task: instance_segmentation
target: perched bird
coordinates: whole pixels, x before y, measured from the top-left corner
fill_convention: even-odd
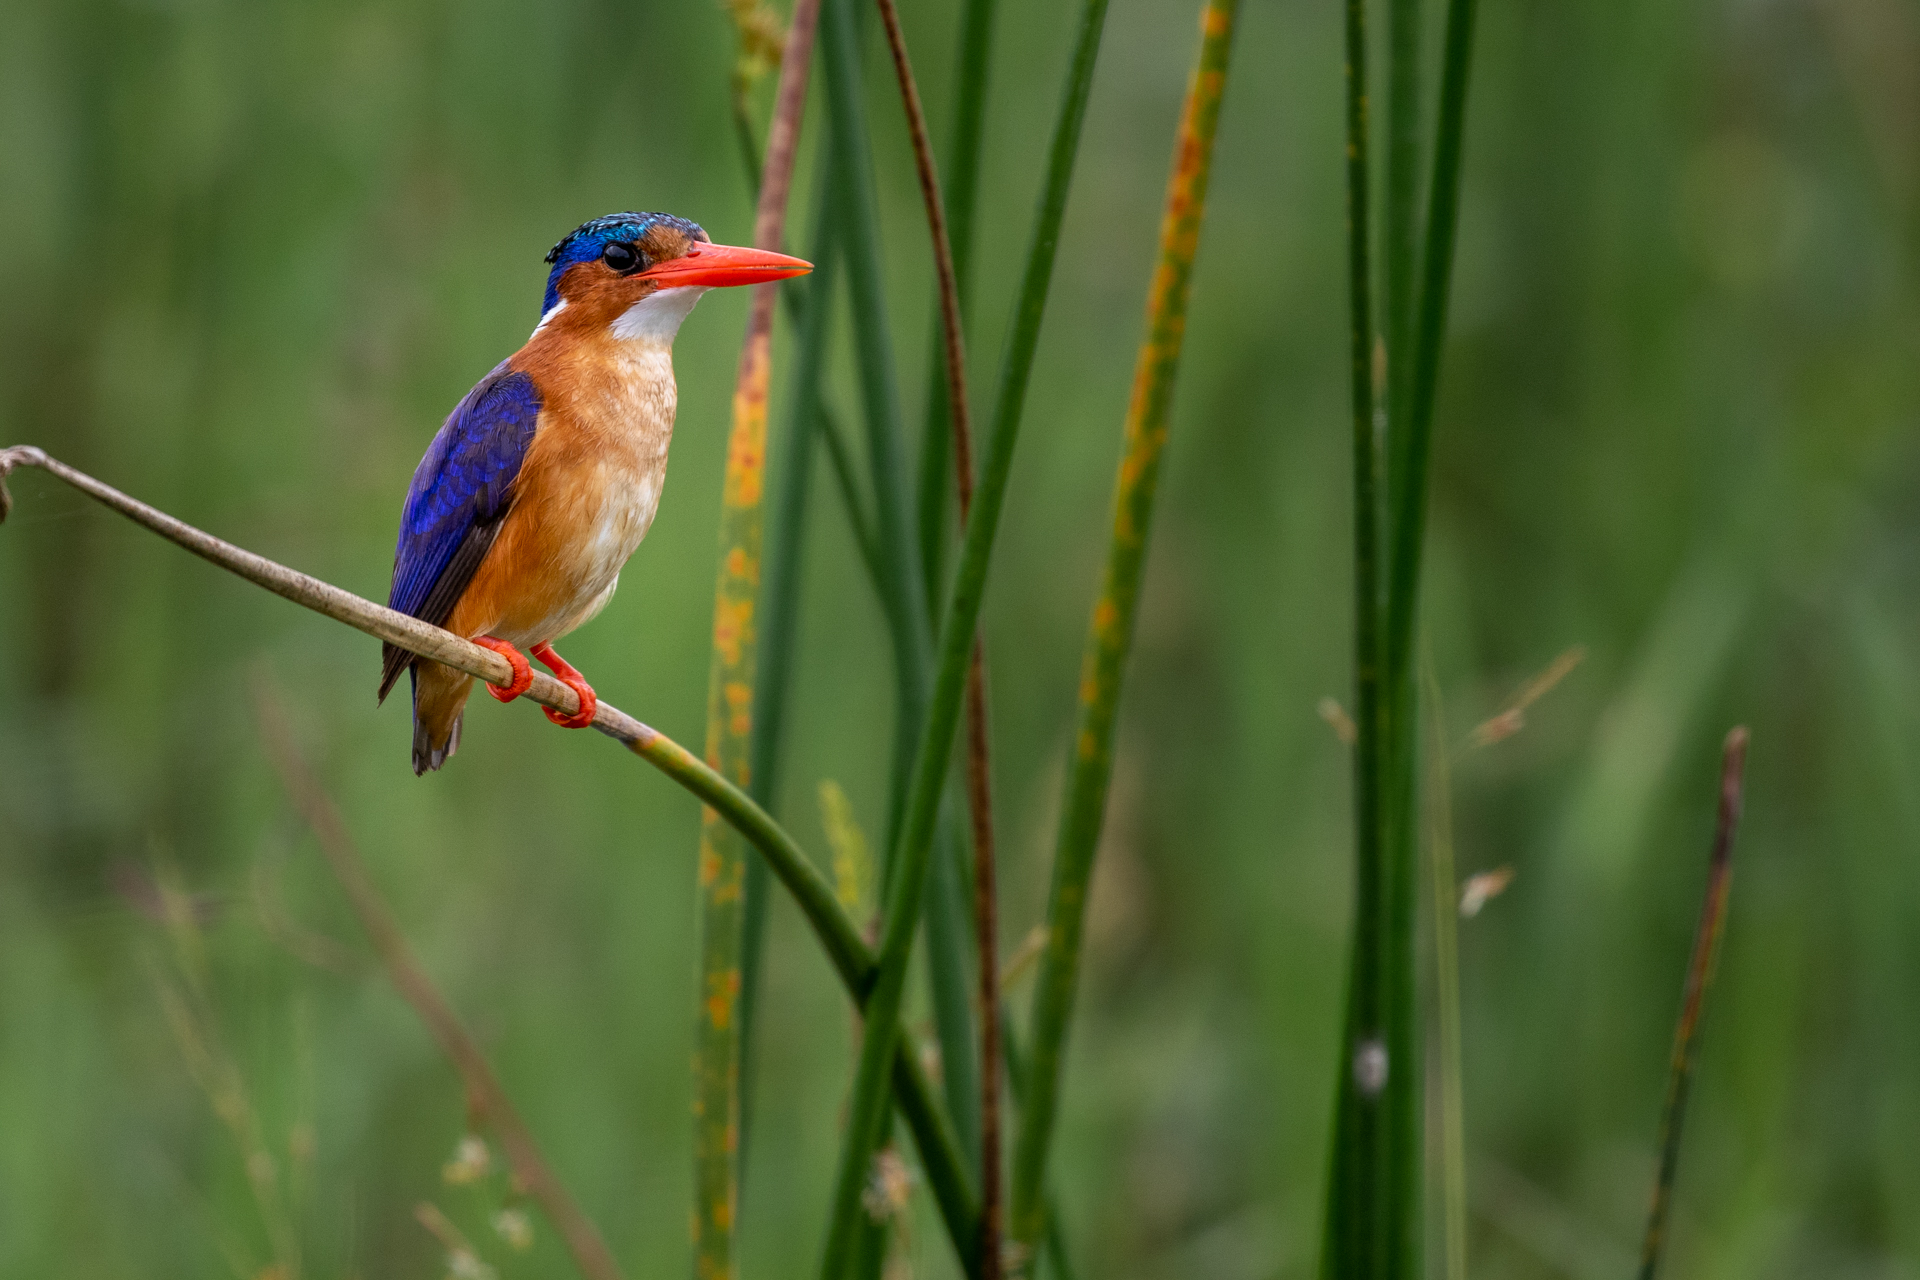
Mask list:
[[[756,284],[806,273],[811,264],[782,254],[713,244],[698,224],[665,214],[628,212],[593,219],[564,237],[545,258],[551,266],[539,323],[527,343],[472,389],[441,426],[412,478],[401,520],[388,605],[502,653],[514,670],[511,685],[487,687],[496,700],[511,701],[532,685],[525,648],[579,695],[580,710],[572,717],[545,708],[554,723],[579,729],[591,723],[598,702],[590,685],[550,647],[603,609],[615,589],[620,571],[652,524],[661,495],[677,402],[670,350],[675,333],[708,288]],[[383,702],[404,669],[413,678],[413,771],[439,769],[456,750],[473,677],[386,644],[378,694]]]

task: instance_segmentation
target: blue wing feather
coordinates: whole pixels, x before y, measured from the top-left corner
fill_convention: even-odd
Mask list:
[[[510,371],[504,361],[474,388],[451,413],[426,452],[409,487],[398,538],[389,607],[416,617],[471,528],[502,516],[536,428],[542,399],[528,376]]]

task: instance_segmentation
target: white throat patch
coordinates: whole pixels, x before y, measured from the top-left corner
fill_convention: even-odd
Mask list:
[[[543,314],[533,333],[535,335],[545,328],[551,320],[567,307],[567,303],[563,300],[556,302],[554,306]]]
[[[613,322],[610,333],[618,340],[670,345],[679,328],[700,298],[708,289],[704,286],[684,286],[660,290],[632,305]]]

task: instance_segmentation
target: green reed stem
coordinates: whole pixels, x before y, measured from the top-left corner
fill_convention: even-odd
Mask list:
[[[1174,383],[1182,351],[1193,266],[1204,214],[1212,151],[1232,45],[1238,0],[1211,0],[1202,11],[1199,51],[1177,135],[1161,228],[1159,256],[1147,301],[1147,335],[1137,361],[1116,488],[1109,555],[1083,655],[1078,733],[1057,844],[1048,919],[1048,941],[1034,992],[1032,1061],[1014,1153],[1010,1237],[1030,1256],[1046,1225],[1045,1176],[1061,1081],[1062,1060],[1078,976],[1086,897],[1105,810],[1119,697],[1132,639]]]
[[[898,1037],[901,1003],[941,795],[945,785],[987,577],[1039,333],[1107,7],[1107,0],[1085,0],[1069,73],[1001,371],[983,465],[962,544],[960,561],[941,629],[935,682],[894,857],[898,869],[888,894],[875,989],[867,1005],[867,1018],[835,1188],[833,1217],[823,1257],[822,1277],[835,1280],[844,1274],[861,1209],[861,1194],[885,1111],[885,1072]]]
[[[881,586],[881,569],[870,517],[866,513],[857,471],[838,422],[822,396],[815,394],[813,425],[826,444],[855,544],[877,591]],[[781,294],[791,321],[801,327],[803,345],[812,299],[817,296],[830,314],[833,275],[823,267],[830,222],[837,222],[837,215],[828,210],[832,193],[839,187],[833,171],[830,140],[821,161],[823,171],[816,212],[813,257],[815,271],[803,282],[788,282]],[[759,162],[749,127],[740,134],[750,190],[757,201],[759,185]],[[811,450],[812,438],[789,426],[789,443],[794,450]],[[826,358],[825,341],[802,366],[818,372]],[[755,716],[758,724],[763,713],[757,694]],[[798,482],[805,488],[810,483],[805,477]],[[804,514],[794,528],[804,527]],[[756,766],[754,777],[763,776]]]
[[[955,91],[953,134],[947,163],[944,204],[959,305],[964,320],[970,309],[972,248],[996,0],[965,0],[962,12]],[[924,579],[931,587],[942,580],[948,538],[948,496],[950,487],[951,445],[947,381],[940,361],[930,361],[925,430],[920,458],[918,515]],[[936,305],[930,351],[941,351],[946,333]]]
[[[763,807],[773,808],[777,796],[786,715],[796,656],[801,577],[816,435],[835,430],[822,403],[821,386],[827,354],[838,255],[831,144],[821,147],[823,177],[816,194],[811,237],[813,270],[802,304],[798,290],[784,291],[800,330],[795,357],[793,396],[780,446],[772,455],[773,517],[758,603],[761,660],[754,692],[748,790]],[[740,1158],[744,1168],[752,1107],[752,1053],[769,887],[765,862],[755,858],[746,867],[741,950]]]
[[[815,425],[826,444],[856,546],[878,592],[882,585],[879,555],[872,529],[872,520],[866,513],[856,466],[835,417],[822,396],[816,399]],[[789,282],[782,292],[790,320],[805,330],[813,296],[819,295],[823,307],[831,308],[831,274],[821,268],[828,228],[820,221],[823,217],[837,221],[837,215],[817,210],[814,257],[815,271],[803,282]],[[832,170],[831,141],[823,154],[819,203],[825,209],[840,182]],[[747,151],[745,157],[750,189],[757,201],[759,177],[758,153]],[[824,344],[810,365],[823,365],[827,353]],[[746,147],[751,145],[751,128],[743,135]],[[800,437],[794,437],[794,444],[800,448]]]
[[[943,1095],[977,1187],[985,1188],[981,1146],[983,1112],[981,1094],[982,1066],[976,1054],[975,1000],[971,977],[974,940],[969,931],[968,887],[964,861],[969,847],[959,805],[964,802],[959,787],[950,781],[936,830],[926,907],[927,966],[935,1031],[941,1054]]]
[[[842,431],[832,419],[823,415],[821,421],[821,433],[827,448],[829,460],[853,539],[877,597],[886,591],[885,571],[873,526],[873,519],[866,511],[862,482],[851,446]]]
[[[1660,1157],[1641,1257],[1640,1280],[1655,1280],[1664,1243],[1702,1013],[1715,973],[1718,952],[1724,929],[1731,878],[1731,853],[1743,803],[1743,773],[1749,733],[1743,726],[1729,732],[1724,745],[1715,836],[1710,859],[1708,881],[1693,945],[1671,1057],[1669,1081],[1663,1108],[1659,1139]]]
[[[963,1272],[970,1275],[976,1270],[979,1233],[978,1199],[966,1171],[963,1150],[949,1120],[934,1102],[935,1091],[912,1047],[903,1041],[895,1049],[892,1070],[895,1105],[913,1133],[924,1173]]]
[[[823,58],[837,154],[851,158],[842,165],[845,246],[848,253],[875,500],[878,557],[884,576],[880,596],[894,650],[898,689],[892,776],[881,884],[883,902],[895,874],[900,822],[915,749],[924,723],[932,665],[926,586],[907,514],[908,494],[900,446],[903,435],[886,312],[869,138],[859,64],[859,24],[850,0],[827,0],[822,32]],[[955,1125],[972,1151],[979,1130],[965,956],[946,948],[929,968],[948,1097]],[[925,904],[939,939],[965,938],[965,901],[952,877],[938,877]]]
[[[1442,1233],[1446,1280],[1467,1280],[1467,1208],[1459,961],[1457,939],[1460,898],[1454,857],[1450,744],[1437,677],[1428,648],[1423,642],[1422,681],[1430,717],[1427,807],[1435,968],[1434,981],[1439,1057],[1437,1073],[1440,1104],[1441,1177],[1443,1210]]]
[[[1396,683],[1407,684],[1418,603],[1429,483],[1432,431],[1447,318],[1456,235],[1465,120],[1477,0],[1448,0],[1432,185],[1430,189],[1406,438],[1404,475],[1396,482],[1388,621],[1388,667]]]
[[[901,439],[903,432],[879,251],[879,223],[860,61],[860,39],[851,0],[826,0],[822,17],[823,73],[841,184],[842,240],[846,253],[875,508],[875,535],[885,579],[880,601],[895,655],[897,702],[889,812],[883,849],[894,849],[914,744],[918,741],[925,712],[930,661],[924,623],[925,589],[911,536]],[[891,853],[882,865],[882,886],[892,882]]]
[[[732,1277],[739,1218],[740,1085],[744,1019],[741,1008],[747,843],[735,827],[709,807],[702,814],[698,868],[701,952],[701,974],[694,1042],[694,1270],[697,1277]],[[749,776],[757,641],[755,618],[764,527],[766,429],[772,333],[778,286],[765,284],[755,289],[737,375],[723,486],[707,717],[706,755],[716,767],[742,784]],[[818,0],[798,0],[791,23],[757,200],[753,243],[769,251],[780,248],[806,93]]]
[[[1352,436],[1354,483],[1354,644],[1356,744],[1354,752],[1355,884],[1347,1010],[1341,1045],[1321,1273],[1331,1280],[1411,1280],[1416,1273],[1418,1242],[1412,1229],[1420,1165],[1417,1129],[1408,1126],[1402,1098],[1420,1087],[1413,1033],[1412,950],[1394,907],[1414,885],[1391,864],[1387,849],[1388,799],[1383,793],[1389,746],[1383,679],[1381,561],[1383,503],[1379,433],[1375,420],[1370,248],[1369,123],[1365,0],[1345,0],[1345,89]]]
[[[1011,1095],[1016,1106],[1024,1108],[1026,1101],[1026,1085],[1030,1078],[1027,1061],[1005,1002],[1001,1001],[998,1006],[1001,1034],[1002,1056],[1009,1082]],[[1054,1280],[1074,1280],[1075,1273],[1068,1257],[1056,1196],[1049,1189],[1045,1208],[1046,1222],[1042,1246]]]
[[[1412,347],[1418,283],[1418,249],[1421,142],[1421,50],[1423,30],[1423,0],[1388,0],[1386,180],[1382,214],[1383,303],[1387,361],[1386,404],[1389,442],[1385,473],[1389,493],[1395,493],[1402,482],[1412,364]]]
[[[1351,286],[1355,300],[1356,654],[1360,739],[1356,751],[1356,915],[1348,1029],[1342,1066],[1323,1266],[1328,1275],[1409,1277],[1417,1273],[1421,1233],[1420,1047],[1415,1028],[1417,875],[1418,703],[1410,660],[1418,610],[1433,420],[1453,258],[1466,97],[1470,73],[1474,0],[1449,0],[1432,181],[1411,340],[1412,369],[1407,369],[1405,336],[1390,351],[1391,465],[1382,513],[1381,475],[1364,346],[1372,347],[1363,309],[1367,301],[1366,98],[1363,0],[1349,0],[1347,25]],[[1412,271],[1410,213],[1418,166],[1417,17],[1408,0],[1396,0],[1394,15],[1388,218],[1389,334],[1403,331]],[[1384,529],[1388,544],[1383,600],[1379,543]]]

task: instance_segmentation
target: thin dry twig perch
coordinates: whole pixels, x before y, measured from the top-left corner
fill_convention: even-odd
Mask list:
[[[24,465],[39,468],[180,546],[287,599],[395,645],[496,684],[507,684],[513,676],[505,658],[462,638],[221,540],[119,491],[30,445],[0,449],[0,520],[11,507],[4,483],[7,474]],[[665,735],[602,700],[592,727],[619,741],[724,814],[766,854],[775,871],[795,894],[837,966],[856,975],[871,969],[872,956],[838,907],[831,885],[791,839],[752,799]],[[578,711],[575,692],[546,673],[535,670],[527,699],[570,715]]]
[[[449,1004],[419,964],[392,913],[374,885],[338,809],[298,749],[282,707],[265,677],[254,683],[254,708],[262,740],[287,792],[315,836],[323,854],[379,956],[393,986],[416,1013],[464,1083],[472,1106],[490,1123],[506,1153],[515,1183],[541,1206],[588,1280],[621,1280],[622,1272],[597,1228],[577,1204],[540,1153],[538,1145],[478,1047]]]
[[[4,478],[21,465],[39,468],[180,546],[268,590],[371,635],[491,682],[504,684],[512,677],[506,661],[492,651],[226,542],[132,498],[30,445],[0,449],[0,521],[11,508]],[[796,901],[853,1000],[864,1007],[871,994],[878,968],[877,958],[840,905],[830,882],[785,830],[748,795],[673,740],[602,700],[593,724],[720,813],[752,842]],[[908,1043],[896,1043],[890,1077],[896,1100],[916,1139],[928,1180],[951,1236],[964,1256],[973,1252],[979,1214],[950,1125],[933,1101],[930,1081]],[[572,690],[538,671],[526,698],[572,715],[579,707]]]

